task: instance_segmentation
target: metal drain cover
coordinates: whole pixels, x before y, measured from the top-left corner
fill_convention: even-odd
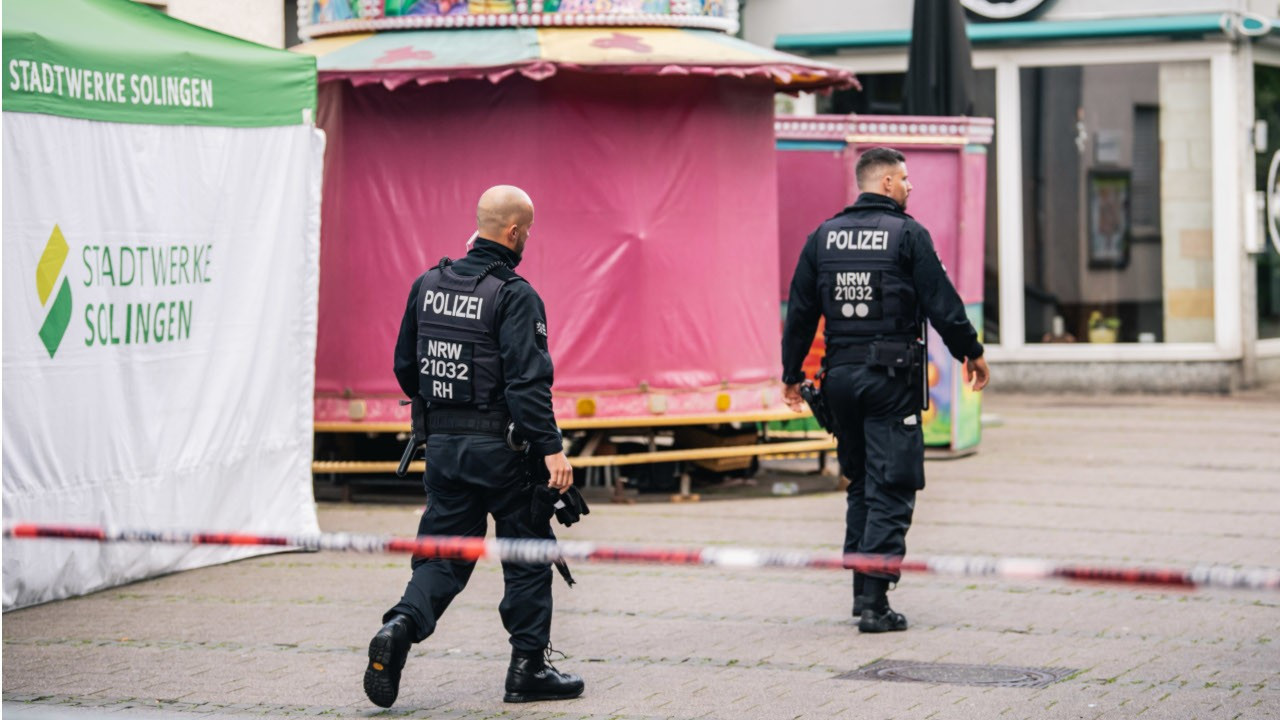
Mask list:
[[[996,687],[1018,687],[1043,688],[1072,674],[1077,671],[1069,668],[1040,668],[1011,666],[921,662],[902,660],[880,660],[856,670],[836,676],[836,679],[934,683]]]

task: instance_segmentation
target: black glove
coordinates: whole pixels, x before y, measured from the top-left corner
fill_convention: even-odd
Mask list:
[[[560,494],[560,502],[556,504],[555,515],[559,523],[567,527],[571,526],[576,522],[580,520],[583,515],[589,514],[590,510],[585,500],[576,487],[570,486],[565,492]]]
[[[531,507],[531,518],[536,527],[549,522],[553,514],[559,523],[568,527],[579,521],[582,515],[589,514],[589,507],[577,488],[572,486],[563,493],[546,485],[535,485],[532,490]]]
[[[581,515],[589,513],[586,503],[576,489],[571,486],[564,494],[546,485],[538,484],[531,487],[530,520],[535,532],[542,532],[538,528],[548,527],[553,514],[562,525],[569,526],[578,520]],[[576,582],[572,576],[567,563],[562,558],[552,563],[571,588]]]
[[[541,528],[548,526],[551,518],[556,512],[556,505],[559,501],[557,491],[545,485],[534,485],[530,494],[530,515],[531,527],[537,531],[542,532]]]

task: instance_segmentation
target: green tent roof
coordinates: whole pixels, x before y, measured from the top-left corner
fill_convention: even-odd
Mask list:
[[[203,125],[249,127],[302,124],[305,110],[314,110],[316,99],[315,58],[266,47],[182,22],[132,0],[4,0],[3,9],[4,111],[30,112],[123,123]]]

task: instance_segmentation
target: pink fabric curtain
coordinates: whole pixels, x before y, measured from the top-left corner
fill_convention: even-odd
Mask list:
[[[806,149],[778,151],[778,193],[779,215],[778,236],[780,255],[778,283],[780,301],[787,301],[791,281],[802,249],[809,234],[826,219],[833,216],[849,203],[850,184],[847,180],[843,149]]]
[[[558,391],[634,390],[643,382],[654,388],[692,388],[769,380],[779,377],[779,316],[775,288],[779,276],[776,167],[771,86],[713,77],[618,77],[562,73],[540,83],[516,75],[499,84],[477,79],[399,89],[332,81],[321,86],[318,120],[328,134],[323,213],[317,393],[399,394],[392,373],[392,351],[411,281],[442,256],[460,257],[474,226],[474,204],[485,188],[505,182],[526,188],[534,200],[537,220],[519,272],[532,282],[546,302]]]

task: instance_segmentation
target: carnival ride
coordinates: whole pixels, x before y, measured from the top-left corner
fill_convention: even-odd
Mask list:
[[[327,132],[315,410],[318,474],[389,473],[395,461],[355,462],[363,436],[406,432],[409,419],[390,369],[392,349],[410,282],[442,256],[458,257],[471,231],[475,200],[485,188],[498,183],[518,184],[530,193],[537,209],[533,235],[518,272],[530,279],[545,300],[556,372],[553,405],[562,429],[573,436],[576,467],[601,466],[609,482],[621,465],[663,463],[688,494],[688,476],[677,463],[697,462],[707,470],[744,471],[758,455],[823,451],[834,446],[824,435],[772,444],[767,423],[795,417],[781,399],[778,304],[768,291],[793,260],[785,253],[779,265],[779,152],[775,143],[774,94],[855,85],[849,70],[751,45],[736,38],[737,2],[628,0],[483,2],[317,1],[299,3],[299,32],[310,41],[292,49],[317,56],[319,82],[318,124]]]
[[[328,135],[322,230],[322,268],[315,415],[317,433],[404,431],[407,421],[390,368],[391,351],[410,281],[442,256],[459,256],[470,233],[476,197],[498,182],[519,185],[532,195],[537,212],[532,241],[518,270],[538,288],[547,306],[556,375],[553,406],[564,430],[581,434],[575,454],[606,451],[616,430],[639,428],[651,450],[676,425],[754,423],[782,416],[777,305],[766,289],[777,275],[776,180],[773,129],[773,93],[851,85],[849,71],[751,45],[728,34],[737,26],[736,2],[597,0],[593,2],[332,2],[300,3],[300,32],[311,40],[295,50],[317,56],[320,88],[318,122]],[[319,472],[365,471],[362,466],[327,464]]]

